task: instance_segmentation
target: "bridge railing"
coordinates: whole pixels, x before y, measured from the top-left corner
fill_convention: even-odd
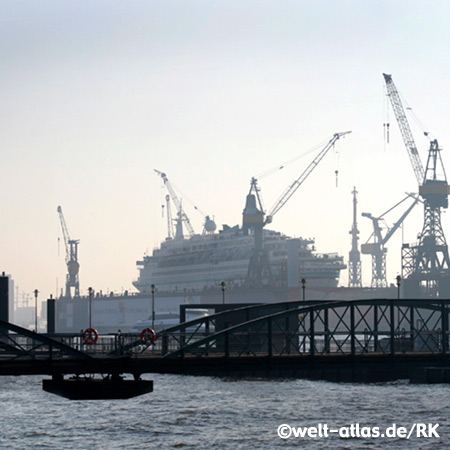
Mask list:
[[[142,341],[139,333],[123,333],[100,335],[94,344],[87,343],[83,334],[54,334],[50,336],[34,333],[9,324],[0,323],[0,357],[25,358],[61,357],[70,354],[80,357],[113,356],[147,354],[156,355],[166,358],[196,356],[248,357],[296,355],[307,357],[330,355],[351,355],[378,354],[395,356],[413,352],[446,355],[449,351],[449,300],[394,300],[381,299],[335,302],[286,303],[245,307],[210,315],[159,332],[153,346]]]
[[[73,341],[76,337],[70,337],[59,339],[59,340],[44,334],[40,334],[10,323],[0,320],[0,360],[5,361],[20,359],[50,359],[63,358],[68,356],[86,360],[92,357],[85,352],[81,351]],[[72,342],[65,343],[70,340]]]
[[[164,357],[177,357],[211,355],[217,355],[238,357],[252,355],[256,357],[267,356],[298,355],[308,357],[337,354],[354,356],[371,353],[398,355],[410,352],[438,354],[446,355],[449,350],[449,330],[448,324],[449,300],[426,301],[420,300],[382,300],[317,303],[306,307],[299,306],[221,329],[215,328],[213,333],[206,335],[204,330],[187,337],[178,330],[174,332],[166,331],[161,337],[164,344],[160,346]]]

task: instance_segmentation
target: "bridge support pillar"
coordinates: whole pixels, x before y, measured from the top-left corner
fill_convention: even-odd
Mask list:
[[[351,353],[352,361],[354,361],[356,353],[355,336],[355,308],[354,304],[350,304],[350,319],[351,347]]]
[[[392,359],[395,359],[395,317],[394,304],[394,300],[391,299],[390,304],[390,350]]]
[[[47,333],[50,334],[54,334],[56,331],[56,310],[55,299],[51,298],[47,300]]]
[[[410,305],[410,315],[409,319],[410,323],[410,348],[414,350],[415,332],[414,323],[415,319],[414,310],[414,305]]]
[[[0,320],[7,322],[9,322],[9,280],[4,272],[0,277]]]
[[[448,340],[448,310],[446,305],[444,301],[442,301],[441,304],[441,325],[442,335],[441,339],[442,343],[442,356],[445,358],[447,354]]]
[[[374,308],[373,317],[373,325],[374,343],[374,351],[377,352],[378,350],[378,307],[376,303],[374,303],[373,308]]]

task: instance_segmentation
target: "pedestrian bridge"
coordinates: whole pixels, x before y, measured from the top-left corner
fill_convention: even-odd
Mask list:
[[[99,336],[91,345],[82,334],[37,334],[5,322],[0,322],[0,375],[47,374],[51,375],[97,373],[130,373],[137,377],[144,373],[173,373],[230,376],[272,376],[317,378],[346,381],[357,380],[366,381],[408,378],[411,371],[419,368],[449,366],[449,299],[422,300],[379,299],[375,300],[292,302],[248,306],[230,305],[231,309],[177,325],[160,332],[152,344],[146,334],[120,333]]]

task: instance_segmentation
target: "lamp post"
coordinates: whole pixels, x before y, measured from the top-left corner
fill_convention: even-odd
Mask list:
[[[401,280],[402,280],[400,275],[397,275],[396,279],[397,285],[397,299],[400,299],[400,290]]]
[[[155,321],[155,294],[156,288],[154,284],[151,285],[152,301],[152,329],[154,329]]]
[[[222,297],[222,303],[225,304],[225,294],[226,284],[223,280],[221,283]]]
[[[91,287],[88,288],[89,298],[89,327],[91,330],[92,326],[92,300],[93,288]]]
[[[301,279],[302,289],[302,300],[305,301],[305,294],[306,282],[305,278],[303,278]]]
[[[35,302],[35,330],[36,334],[38,332],[37,323],[37,318],[38,314],[37,312],[38,308],[37,301],[39,291],[36,289],[34,290]]]
[[[397,288],[397,298],[399,301],[400,297],[401,276],[399,275],[398,274],[396,278]],[[400,327],[400,307],[401,306],[397,305],[397,329],[401,328]]]

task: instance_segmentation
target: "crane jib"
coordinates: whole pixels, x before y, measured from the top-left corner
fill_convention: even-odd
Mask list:
[[[335,133],[325,146],[303,172],[283,193],[272,208],[267,216],[266,222],[269,223],[271,222],[273,217],[286,203],[311,173],[323,158],[333,146],[338,139],[343,136],[347,134],[351,133],[351,131],[347,131],[345,132]]]
[[[402,135],[416,178],[419,185],[423,184],[425,172],[408,122],[400,97],[399,93],[392,80],[392,76],[387,74],[383,74],[385,81],[388,95]]]

